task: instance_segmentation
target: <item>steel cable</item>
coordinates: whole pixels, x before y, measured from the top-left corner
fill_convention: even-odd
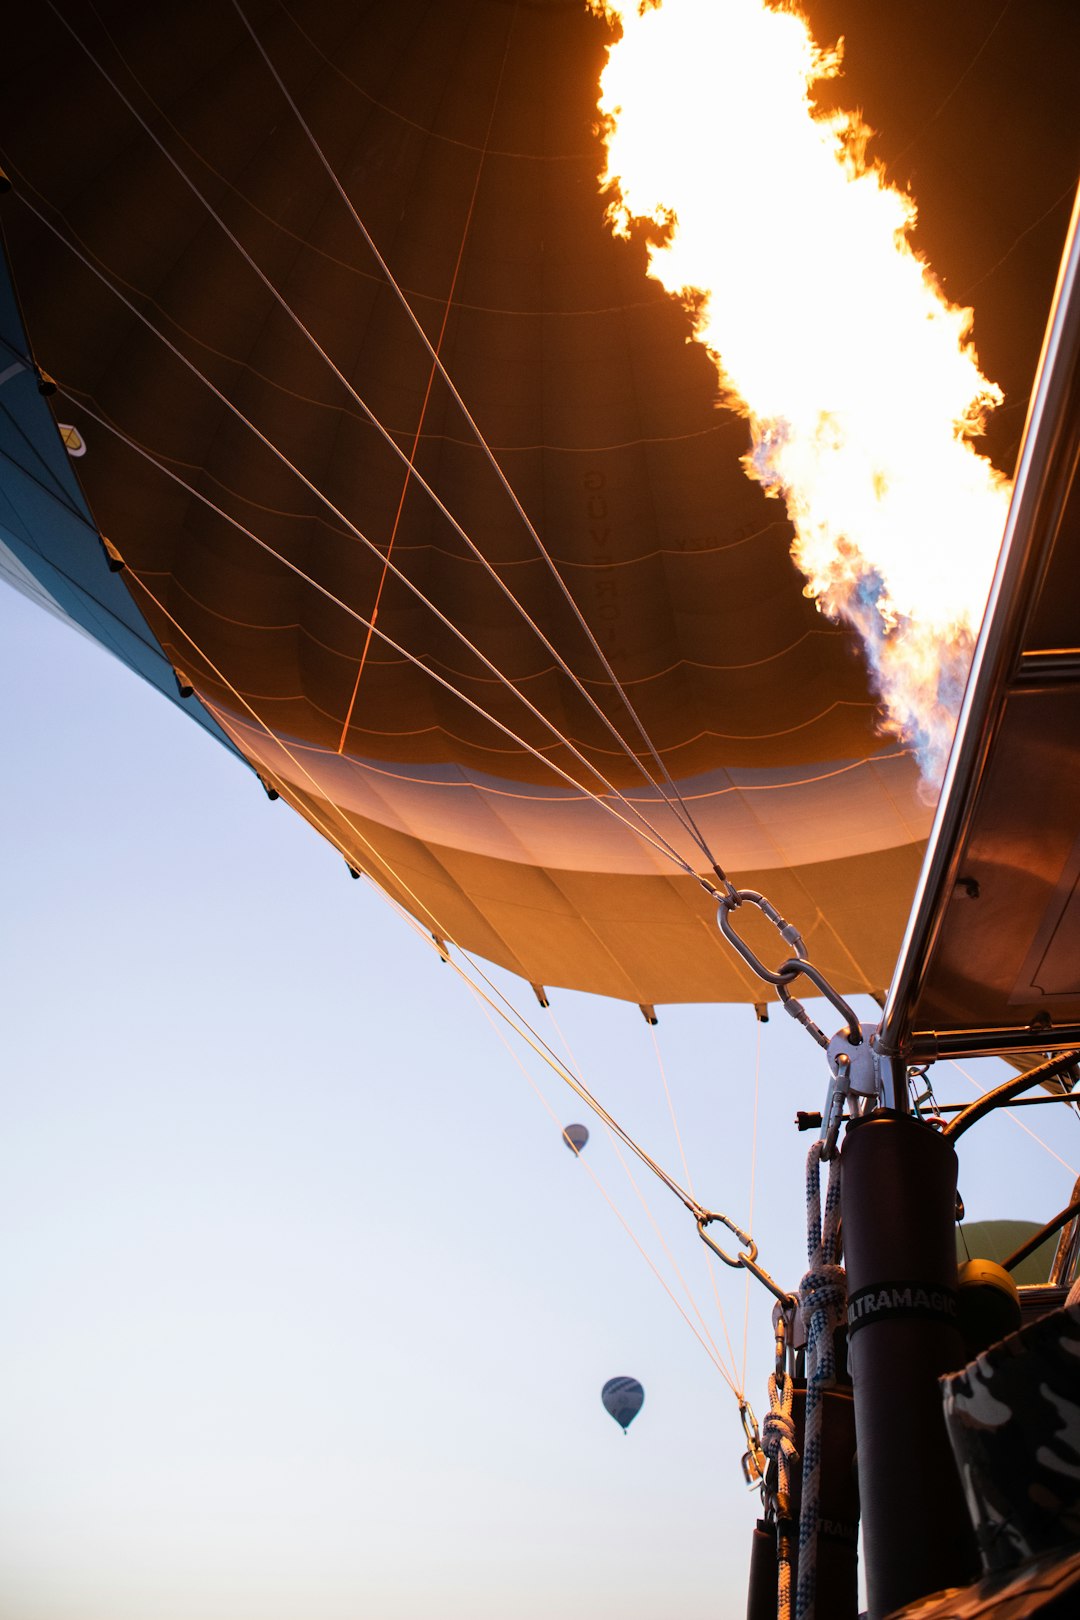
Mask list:
[[[711,867],[716,862],[692,815],[617,676],[503,470],[398,283],[312,131],[237,0],[231,2],[329,178],[344,203],[360,233],[435,366],[566,601],[673,796],[663,795]],[[632,759],[638,758],[591,697],[567,668],[567,673]],[[519,610],[556,657],[544,635],[519,605]]]
[[[596,714],[623,751],[650,784],[660,792],[663,799],[712,865],[713,859],[677,793],[674,804],[642,767],[640,759],[571,669],[554,645],[518,601],[509,587],[428,482],[414,467],[393,436],[359,394],[334,361],[238,238],[200,191],[196,184],[167,149],[128,97],[52,0],[47,0],[50,9],[104,79],[182,181],[235,248],[279,307],[332,372],[389,449],[403,464],[448,523],[514,607],[572,683],[579,694]],[[613,685],[618,692],[651,753],[658,758],[625,694],[615,677],[554,564],[520,505],[502,471],[449,379],[436,353],[391,274],[355,213],[358,225],[388,280],[403,306],[443,378],[477,436],[500,481],[510,496],[515,508],[522,517],[567,600],[597,652]],[[322,499],[341,521],[349,523],[333,504],[309,480],[303,479],[310,489]],[[324,158],[324,164],[342,195],[346,195]],[[256,37],[252,34],[253,39],[275,77],[276,73],[263,52]],[[395,569],[390,570],[406,584],[408,578]],[[213,390],[226,405],[232,404],[218,390]],[[261,432],[260,437],[268,448],[274,448]],[[297,116],[307,132],[307,127],[297,110]],[[170,344],[180,359],[185,358]],[[250,28],[243,16],[239,13],[250,33]],[[668,781],[666,769],[658,760]]]

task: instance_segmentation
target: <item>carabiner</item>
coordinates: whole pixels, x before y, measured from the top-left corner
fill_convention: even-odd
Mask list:
[[[821,1158],[827,1162],[836,1156],[838,1138],[848,1094],[847,1078],[851,1060],[842,1052],[837,1058],[835,1073],[830,1076],[820,1136],[822,1147]]]
[[[862,1029],[858,1017],[846,1001],[832,986],[821,971],[810,963],[801,952],[798,956],[782,964],[778,972],[782,977],[776,981],[785,987],[801,974],[810,980],[847,1022],[849,1040],[854,1047],[862,1042]],[[781,989],[781,999],[795,999],[784,997]]]
[[[772,1316],[775,1337],[774,1350],[775,1357],[774,1370],[778,1385],[787,1374],[790,1328],[793,1324],[794,1313],[782,1304],[778,1303],[773,1307]]]
[[[751,947],[738,937],[730,921],[730,912],[743,903],[751,905],[760,911],[776,928],[787,945],[795,951],[798,962],[805,960],[805,946],[798,930],[784,919],[772,904],[759,892],[750,890],[733,890],[731,894],[722,895],[718,902],[718,924],[725,937],[762,981],[777,986],[785,984],[795,977],[800,969],[789,960],[776,973],[767,968]]]
[[[752,1488],[764,1482],[768,1461],[762,1445],[757,1420],[752,1408],[744,1396],[739,1403],[740,1416],[747,1444],[747,1450],[742,1459],[742,1467],[745,1481],[748,1487]]]
[[[756,1242],[726,1215],[721,1213],[707,1212],[697,1220],[699,1234],[708,1247],[728,1266],[737,1269],[755,1261],[758,1253]],[[747,1252],[732,1259],[706,1232],[705,1227],[714,1222],[721,1222],[743,1244]]]
[[[712,1212],[705,1212],[697,1221],[699,1235],[709,1248],[727,1265],[735,1269],[744,1268],[763,1284],[786,1309],[796,1309],[798,1305],[797,1298],[782,1289],[757,1263],[758,1248],[755,1241],[726,1215]],[[734,1258],[727,1254],[707,1233],[705,1229],[713,1221],[720,1221],[744,1246],[744,1251]]]

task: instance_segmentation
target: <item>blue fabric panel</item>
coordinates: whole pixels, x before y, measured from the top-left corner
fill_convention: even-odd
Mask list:
[[[196,699],[181,700],[170,663],[124,585],[122,574],[110,572],[97,528],[46,400],[40,393],[6,258],[0,253],[0,575],[26,595],[83,630],[180,707],[238,757],[242,757],[222,729]]]

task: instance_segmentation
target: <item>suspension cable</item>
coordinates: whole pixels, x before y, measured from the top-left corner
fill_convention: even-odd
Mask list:
[[[636,807],[626,800],[535,707],[409,580],[359,528],[177,348],[52,222],[23,195],[21,201],[625,805],[632,815],[649,827],[670,857],[720,903],[721,928],[759,977],[775,986],[786,1010],[800,1021],[823,1047],[828,1041],[788,990],[791,980],[803,972],[848,1017],[849,1032],[853,1045],[861,1039],[858,1023],[823,975],[806,960],[804,951],[785,963],[775,975],[736,937],[728,922],[729,912],[747,899],[772,912],[763,896],[737,889],[712,857],[675,785],[548,553],[447,373],[434,348],[237,1],[236,11],[523,521],[602,663],[627,711],[675,796],[674,801],[646,770],[637,755],[463,528],[415,467],[412,460],[367,405],[274,284],[177,161],[97,57],[51,0],[50,9],[188,189],[224,233],[267,291],[346,389],[358,408],[522,616],[577,690],[710,862],[712,872],[721,884],[719,891],[710,880],[695,872]]]
[[[47,1],[58,19],[194,196],[203,205],[275,301],[333,372],[390,449],[404,464],[471,552],[499,586],[500,590],[522,615],[577,690],[602,720],[606,728],[657,792],[709,860],[721,889],[717,890],[710,879],[699,876],[654,827],[651,828],[667,852],[688,875],[692,875],[720,904],[719,924],[731,942],[761,979],[774,985],[786,1010],[800,1021],[821,1045],[828,1045],[827,1039],[803,1010],[802,1004],[789,993],[790,980],[804,972],[848,1018],[849,1034],[854,1045],[861,1039],[859,1025],[845,1003],[836,994],[823,975],[807,961],[804,950],[798,948],[798,958],[786,961],[775,975],[736,936],[729,923],[729,912],[745,900],[751,900],[769,915],[773,910],[765,899],[752,891],[740,891],[732,883],[719,863],[715,862],[690,818],[690,826],[660,785],[644,771],[639,758],[519,602],[461,525],[414,467],[410,459],[369,408],[280,292],[213,208],[69,22],[63,17],[52,0]],[[637,807],[628,802],[392,562],[385,554],[162,333],[161,334],[133,303],[82,253],[62,235],[45,215],[25,198],[21,200],[214,394],[331,511],[339,521],[379,558],[385,570],[392,571],[395,577],[418,597],[459,640],[462,640],[485,667],[515,695],[643,824],[651,825]],[[282,91],[288,100],[340,195],[341,194],[380,266],[420,335],[431,358],[482,442],[481,436],[441,365],[441,360],[412,311],[236,0],[232,1],[245,27]],[[591,633],[531,524],[528,527],[560,586],[591,639]],[[625,693],[604,661],[614,685],[650,750],[657,757]],[[519,503],[493,457],[491,458],[505,487],[520,511]],[[788,927],[777,915],[774,919],[788,938]]]
[[[711,867],[715,861],[703,836],[608,659],[503,470],[419,320],[297,104],[237,0],[231,2],[331,182],[346,207],[359,232],[460,411],[571,610],[673,797],[662,794]],[[633,759],[638,759],[596,704],[592,705]]]
[[[224,405],[227,410],[341,522],[345,529],[381,562],[394,576],[492,675],[561,744],[652,834],[650,841],[699,884],[704,881],[632,800],[628,798],[538,709],[519,687],[468,639],[464,632],[425,595],[335,503],[168,338],[24,194],[19,193],[22,204],[75,255],[138,320]],[[252,531],[213,503],[105,417],[95,412],[73,390],[57,387],[62,396],[80,405],[92,418],[253,540]],[[554,771],[560,770],[474,702],[471,706]],[[257,541],[265,550],[299,575],[298,570],[264,541]],[[334,598],[341,607],[365,627],[370,623],[362,614]],[[403,656],[441,680],[418,659],[398,647]],[[582,792],[597,798],[589,789],[560,773]],[[307,575],[300,575],[329,594]],[[465,703],[471,701],[450,687]],[[703,884],[712,893],[711,884]]]
[[[468,953],[457,946],[472,972],[489,987],[490,996],[444,951],[444,959],[480,994],[488,1005],[535,1051],[593,1111],[618,1139],[645,1164],[694,1217],[699,1234],[707,1246],[728,1266],[747,1269],[787,1309],[792,1299],[757,1262],[758,1248],[752,1237],[727,1215],[707,1209],[654,1160],[560,1059]],[[394,882],[431,921],[443,940],[450,942],[450,934],[397,870],[371,843],[340,805],[329,799],[321,785],[261,717],[247,699],[230,682],[138,576],[133,577],[158,609],[194,647],[196,652],[245,709],[333,809]],[[733,1258],[708,1235],[707,1228],[712,1223],[721,1223],[743,1243],[744,1249]],[[211,712],[231,737],[232,727],[223,711],[209,702]],[[297,798],[289,784],[277,777],[289,803]],[[296,807],[317,825],[320,819],[296,802]],[[350,855],[337,838],[327,835],[349,861]]]
[[[444,953],[442,959],[449,964],[490,1018],[497,1018],[529,1046],[538,1057],[592,1109],[617,1139],[622,1141],[694,1214],[696,1206],[687,1199],[678,1185],[602,1107],[578,1075],[572,1074],[523,1015],[460,946],[454,946],[468,966],[464,968],[454,958]],[[699,1309],[625,1162],[624,1167],[685,1290],[707,1336],[703,1338],[591,1167],[585,1167],[598,1189],[717,1368],[735,1395],[739,1392],[706,1328]],[[384,887],[376,885],[378,895],[429,948],[433,938],[425,934],[416,917],[398,903]],[[513,1053],[514,1059],[555,1123],[558,1119],[522,1064],[518,1053]],[[343,847],[331,828],[323,822],[319,829],[348,861],[350,852]],[[385,858],[377,855],[395,882],[419,904],[409,887]],[[374,848],[353,825],[341,807],[327,800],[374,855]],[[238,691],[233,695],[249,709],[256,721],[274,738],[273,734]],[[320,823],[322,818],[298,802],[293,805],[307,819]],[[288,785],[279,777],[286,802],[292,802],[293,796]],[[213,705],[209,706],[228,730],[226,716]],[[473,972],[488,986],[486,992],[472,976]],[[305,769],[302,762],[294,757],[293,762],[301,771]],[[428,912],[436,927],[442,926],[437,918]],[[291,752],[282,743],[283,752]]]
[[[612,1148],[673,1270],[681,1285],[694,1313],[716,1354],[718,1365],[723,1365],[723,1356],[705,1321],[704,1316],[693,1292],[674,1256],[649,1203],[638,1184],[617,1140],[612,1139]],[[731,1372],[725,1376],[733,1392],[741,1399],[745,1391],[739,1386],[736,1367],[723,1310],[714,1282],[714,1290],[719,1318],[728,1344]],[[549,1007],[547,1011],[549,1020],[557,1032],[572,1072],[580,1079],[583,1072],[570,1048],[568,1040],[553,1010]],[[683,1158],[683,1166],[691,1194],[694,1190]]]
[[[498,80],[489,112],[483,147],[480,154],[468,207],[434,349],[437,356],[441,353],[463,263],[501,87],[509,45],[508,32],[500,66]],[[408,464],[386,548],[387,560],[393,550],[421,442],[438,367],[433,363],[430,369],[408,458]],[[344,751],[372,637],[369,629],[359,661],[352,695],[346,712],[337,751],[341,755]],[[388,571],[384,564],[372,609],[372,622],[377,618]],[[245,16],[240,12],[241,19],[255,38]],[[255,39],[256,45],[269,63],[259,41]]]
[[[555,1070],[570,1087],[679,1200],[700,1224],[717,1218],[708,1211],[645,1151],[589,1090],[557,1057],[545,1041],[530,1028],[520,1014],[467,953],[462,952],[474,973],[487,984],[494,997],[510,1010],[500,1014]],[[188,640],[207,666],[301,773],[306,776],[317,794],[327,802],[395,883],[429,918],[444,939],[451,940],[436,915],[420,899],[387,859],[379,853],[342,807],[328,798],[323,787],[261,717],[247,699],[232,684],[143,581],[133,576],[143,591],[163,616]],[[209,703],[211,711],[227,731],[231,731],[227,718],[218,706]],[[292,803],[295,794],[280,776],[284,796]],[[339,838],[331,840],[349,860],[349,852],[342,848]]]
[[[676,787],[671,783],[677,797],[674,802],[644,769],[639,758],[566,662],[558,650],[517,599],[510,588],[421,473],[412,464],[408,455],[360,395],[332,358],[233,232],[200,191],[198,187],[165,146],[127,96],[66,18],[60,13],[53,0],[46,0],[50,8],[92,64],[98,71],[188,189],[226,236],[283,312],[329,368],[391,452],[406,468],[472,554],[519,613],[547,651],[571,682],[578,693],[593,711],[626,755],[659,792],[666,803],[712,865],[712,859],[699,832],[693,824],[688,811],[682,814],[677,806],[683,805]],[[558,582],[563,593],[596,650],[613,685],[619,694],[649,750],[658,761],[669,783],[670,777],[645,733],[621,686],[599,648],[576,604],[516,498],[490,450],[483,445],[504,487],[510,495],[516,509],[524,519],[530,532]],[[403,304],[415,329],[421,333],[425,347],[467,418],[479,438],[479,432],[446,375],[445,370],[433,347],[394,281],[388,268],[365,232],[365,236],[380,265]],[[253,33],[254,42],[270,65]],[[250,33],[250,28],[243,14],[239,13]],[[335,183],[344,196],[343,189],[335,178]],[[393,570],[396,577],[402,578],[399,571]],[[346,522],[343,515],[331,509]]]
[[[654,1052],[687,1186],[693,1194],[694,1187],[662,1056],[655,1028],[650,1025],[649,1034]],[[723,1330],[733,1370],[738,1366],[720,1296],[718,1282],[711,1252],[706,1248],[705,1258],[715,1301]],[[740,1384],[745,1385],[745,1357]]]
[[[733,1393],[738,1396],[739,1392],[725,1366],[697,1305],[654,1221],[652,1223],[701,1325],[702,1332],[693,1323],[664,1277],[609,1193],[598,1173],[581,1153],[576,1156],[593,1184],[621,1225]],[[562,1130],[561,1122],[547,1098],[498,1024],[491,1008],[472,983],[466,980],[469,989],[493,1031],[557,1129]],[[631,1177],[631,1183],[652,1221],[651,1213]],[[629,1170],[619,1157],[629,1177]]]
[[[748,1206],[748,1226],[752,1229],[754,1220],[757,1162],[762,1040],[762,1020],[759,1016],[755,1021],[756,1036],[753,1117],[751,1149],[750,1180]],[[744,1313],[742,1359],[742,1380],[745,1384],[748,1352],[750,1301],[750,1276],[748,1272],[744,1288]]]
[[[352,619],[370,631],[374,637],[458,699],[557,776],[608,813],[658,853],[666,857],[700,883],[700,878],[631,799],[627,799],[555,726],[452,625],[417,587],[404,580],[417,597],[454,633],[459,641],[494,673],[566,749],[642,825],[637,825],[588,785],[573,776],[415,654],[283,554],[86,402],[85,396],[58,385],[60,395],[78,405],[87,415],[231,526]],[[350,525],[355,536],[371,546],[360,530]]]
[[[661,850],[687,874],[713,894],[712,884],[700,877],[633,801],[629,799],[539,710],[514,682],[475,646],[453,620],[443,613],[311,479],[162,332],[158,329],[79,247],[63,234],[39,208],[20,191],[19,198],[23,205],[205,386],[233,416],[339,520],[346,530],[380,561],[409,592],[445,627],[539,723],[587,769],[652,835],[653,846]],[[104,416],[93,411],[74,390],[57,387],[62,396],[77,404],[100,424],[253,540],[254,533],[169,469],[159,459]],[[265,550],[317,588],[328,593],[263,541],[256,540]],[[506,733],[553,770],[559,769],[511,732]],[[369,626],[369,621],[357,611],[332,598],[361,625]],[[494,725],[500,724],[476,703],[471,705]],[[566,776],[573,786],[597,799],[595,793]],[[399,649],[412,662],[427,670],[417,658]],[[650,786],[657,787],[644,772]]]

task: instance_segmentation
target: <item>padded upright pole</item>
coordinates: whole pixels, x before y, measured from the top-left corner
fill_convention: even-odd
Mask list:
[[[883,1620],[892,1610],[945,1587],[965,1585],[978,1571],[974,1540],[944,1422],[938,1378],[962,1365],[966,1355],[956,1319],[955,1235],[956,1159],[954,1148],[931,1127],[887,1108],[849,1125],[841,1156],[842,1228],[848,1291],[849,1369],[853,1381],[864,1558],[870,1620]]]
[[[747,1620],[777,1620],[778,1592],[778,1571],[776,1525],[765,1519],[758,1519],[753,1534],[748,1587]]]
[[[816,1590],[816,1614],[823,1620],[857,1620],[858,1569],[857,1564],[859,1509],[854,1460],[855,1432],[850,1388],[845,1385],[825,1390],[821,1439]],[[777,1524],[770,1519],[758,1519],[753,1536],[746,1620],[776,1620],[778,1609],[778,1577]],[[791,1590],[793,1598],[798,1584],[798,1536],[805,1429],[806,1387],[795,1389],[792,1413],[799,1459],[790,1464],[788,1533],[791,1556]]]

